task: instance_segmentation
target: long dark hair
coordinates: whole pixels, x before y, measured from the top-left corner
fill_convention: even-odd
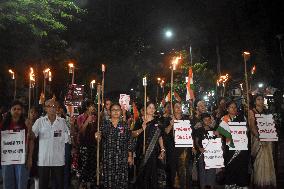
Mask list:
[[[149,100],[146,104],[146,108],[147,107],[152,104],[153,104],[156,110],[156,106],[155,102],[150,100],[150,102]]]
[[[11,111],[9,111],[4,118],[2,124],[2,130],[7,130],[9,127],[12,121],[12,116]],[[18,125],[23,126],[25,125],[25,120],[23,112],[22,113],[17,123]],[[17,100],[16,100],[14,101],[13,101],[10,107],[12,108],[12,107],[17,105],[21,106],[22,110],[24,107],[22,103],[23,102],[21,102]]]
[[[256,94],[253,99],[253,106],[255,109],[256,105],[256,100],[258,97],[262,97],[264,100],[264,95],[260,94]]]
[[[237,103],[233,100],[231,100],[227,102],[226,105],[226,109],[227,109],[233,104],[235,104],[237,108],[238,108],[238,107]]]
[[[87,99],[84,101],[83,101],[81,109],[81,113],[85,113],[87,111],[88,107],[93,106],[95,107],[95,103],[91,100]]]

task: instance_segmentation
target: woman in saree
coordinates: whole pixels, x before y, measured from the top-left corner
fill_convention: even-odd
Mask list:
[[[136,188],[140,189],[154,189],[159,188],[158,180],[158,167],[159,161],[165,159],[165,149],[161,133],[160,125],[159,120],[154,117],[156,109],[153,102],[148,102],[147,104],[146,115],[143,119],[143,123],[138,124],[138,121],[134,129],[132,132],[132,136],[137,137],[136,151],[136,155],[138,159],[138,164],[137,166],[138,170],[138,174],[136,184]],[[145,132],[145,137],[143,136]],[[145,143],[143,142],[145,138]]]
[[[249,165],[249,150],[230,150],[228,146],[233,147],[233,140],[232,136],[230,132],[231,127],[235,127],[228,124],[230,122],[245,122],[245,117],[238,115],[237,105],[235,101],[231,101],[227,103],[227,108],[228,114],[222,117],[221,122],[217,130],[224,138],[227,144],[224,149],[224,156],[225,170],[224,179],[225,189],[233,189],[248,188],[249,182],[249,171],[248,173]]]
[[[268,114],[268,112],[265,108],[264,103],[264,97],[259,94],[254,97],[254,108],[250,112],[249,120],[250,124],[251,134],[251,153],[253,161],[253,174],[252,178],[253,182],[253,187],[256,189],[273,189],[277,188],[276,185],[276,179],[274,163],[273,156],[273,142],[264,141],[260,141],[256,118],[256,114]]]

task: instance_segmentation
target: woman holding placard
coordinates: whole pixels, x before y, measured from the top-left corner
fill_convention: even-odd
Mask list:
[[[250,112],[250,117],[249,117],[251,133],[251,153],[253,160],[253,185],[256,189],[260,188],[264,188],[271,189],[276,188],[276,180],[274,163],[273,156],[273,143],[270,141],[260,141],[258,129],[258,125],[256,115],[267,115],[268,113],[264,105],[264,97],[260,94],[255,96],[254,101],[254,108]]]
[[[235,101],[231,101],[227,103],[227,108],[228,114],[222,117],[221,122],[217,130],[223,137],[224,135],[224,140],[226,144],[224,151],[224,155],[225,171],[224,179],[225,189],[230,188],[246,188],[249,184],[249,179],[250,177],[248,172],[249,158],[248,144],[247,133],[247,129],[245,123],[245,117],[238,115],[237,105]],[[236,140],[236,136],[232,133],[243,134],[238,138],[238,142],[245,141],[241,143],[235,144]]]
[[[11,106],[10,110],[7,114],[0,126],[1,128],[1,159],[3,182],[3,189],[15,189],[13,188],[21,189],[26,189],[28,180],[28,170],[25,163],[25,158],[27,150],[27,142],[28,130],[25,124],[25,121],[23,113],[23,104],[19,101],[14,101]]]
[[[165,124],[165,128],[163,130],[164,135],[163,137],[167,153],[166,152],[167,168],[168,187],[173,188],[179,188],[183,189],[190,188],[191,180],[190,167],[190,159],[192,159],[192,152],[191,148],[187,147],[175,147],[174,126],[174,120],[188,120],[188,117],[184,116],[182,113],[182,106],[180,102],[175,102],[173,108],[173,116],[169,117],[172,118],[167,122],[163,124]]]

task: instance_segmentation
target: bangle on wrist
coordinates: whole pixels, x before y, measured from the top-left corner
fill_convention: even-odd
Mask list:
[[[167,151],[163,148],[162,147],[161,152],[164,152]]]

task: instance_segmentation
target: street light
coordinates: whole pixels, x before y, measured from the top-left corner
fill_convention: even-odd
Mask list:
[[[10,69],[8,70],[11,75],[11,79],[14,80],[14,101],[16,98],[16,83],[15,72],[12,70]]]
[[[259,83],[258,86],[259,88],[263,88],[264,84],[263,83]]]
[[[92,101],[92,92],[95,87],[95,85],[96,81],[94,80],[93,79],[90,83],[91,99]]]
[[[167,30],[165,33],[166,38],[171,38],[173,36],[173,32],[171,30]]]
[[[74,74],[75,70],[75,67],[73,63],[71,61],[69,64],[68,62],[69,70],[69,74],[72,74],[72,84],[74,84],[74,76],[75,72]]]

